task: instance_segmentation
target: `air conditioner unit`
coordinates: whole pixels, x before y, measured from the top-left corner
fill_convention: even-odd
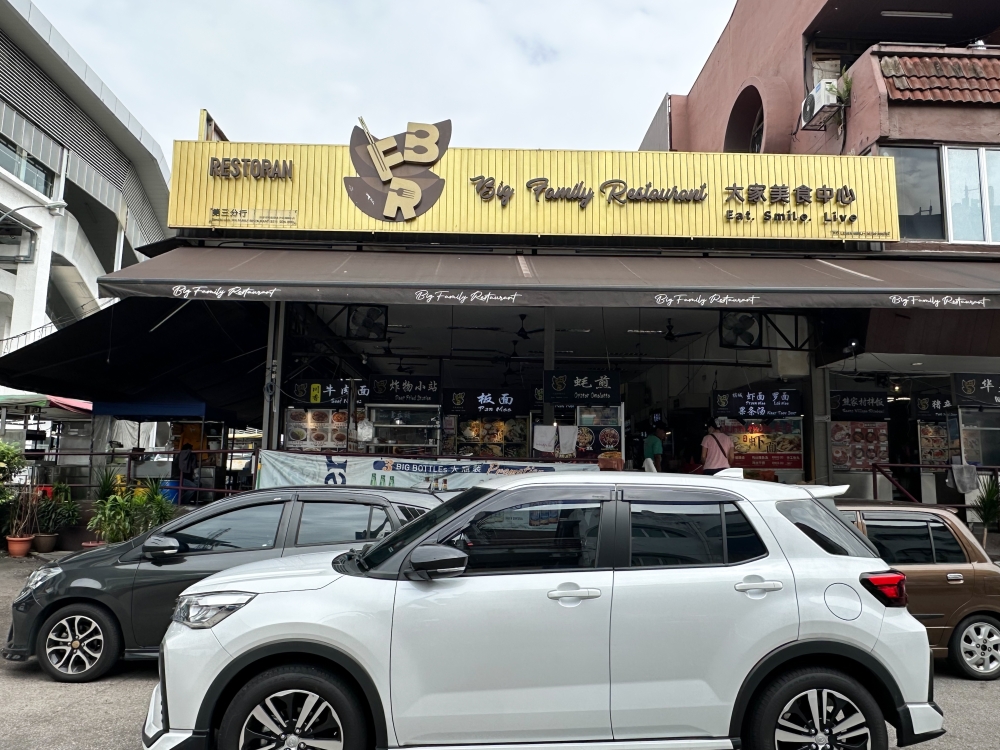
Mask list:
[[[801,119],[800,130],[825,130],[827,123],[840,108],[835,91],[836,91],[837,79],[822,79],[806,97],[801,106]]]

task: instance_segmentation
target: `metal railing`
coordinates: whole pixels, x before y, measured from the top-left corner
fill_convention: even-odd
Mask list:
[[[872,463],[873,499],[878,500],[878,476],[882,474],[909,502],[920,503],[921,501],[914,497],[891,473],[891,469],[909,469],[946,471],[952,466],[947,464],[912,464],[890,463]],[[978,474],[988,473],[1000,482],[1000,466],[975,466]],[[945,507],[962,508],[969,508],[969,504],[964,503],[960,504],[938,504]]]

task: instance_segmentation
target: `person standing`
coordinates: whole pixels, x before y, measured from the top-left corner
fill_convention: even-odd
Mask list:
[[[710,420],[706,423],[707,433],[702,441],[702,448],[701,459],[703,466],[703,474],[713,475],[724,469],[731,468],[734,454],[734,445],[729,436],[717,429],[714,420]]]
[[[651,460],[656,472],[663,472],[663,442],[667,435],[666,427],[663,422],[659,421],[654,423],[652,432],[645,438],[644,445],[644,460]]]

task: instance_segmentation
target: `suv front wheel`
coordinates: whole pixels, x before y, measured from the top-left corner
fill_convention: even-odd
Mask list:
[[[888,736],[883,714],[873,697],[860,683],[846,674],[832,670],[818,668],[797,670],[777,678],[759,697],[753,706],[746,739],[749,750],[798,750],[803,747],[818,750],[887,750]]]
[[[250,680],[235,696],[226,711],[220,729],[218,747],[222,750],[243,750],[247,748],[264,748],[308,750],[364,750],[368,746],[365,716],[361,705],[352,688],[331,672],[304,665],[289,665],[268,670]]]

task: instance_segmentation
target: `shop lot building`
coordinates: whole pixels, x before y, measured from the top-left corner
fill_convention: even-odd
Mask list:
[[[517,467],[531,460],[639,468],[637,446],[652,420],[668,422],[667,466],[680,471],[697,464],[705,419],[714,418],[737,442],[737,464],[764,479],[852,484],[857,495],[873,493],[872,463],[943,465],[956,457],[985,465],[1000,464],[995,388],[1000,382],[995,310],[1000,300],[999,212],[990,180],[1000,180],[1000,146],[995,124],[1000,98],[1000,50],[993,47],[1000,9],[987,2],[931,13],[919,3],[801,2],[776,18],[763,3],[742,0],[688,96],[666,96],[638,152],[530,151],[450,147],[453,123],[362,123],[340,135],[346,146],[231,143],[206,119],[196,141],[175,143],[169,224],[178,236],[141,248],[152,260],[100,278],[101,293],[124,301],[52,338],[0,360],[3,383],[112,404],[131,414],[164,406],[225,412],[228,425],[260,424],[266,449],[330,454],[330,474],[379,481],[403,465],[433,484],[438,459],[469,458],[491,467]],[[939,471],[894,469],[899,488],[880,477],[878,493],[960,503]]]

